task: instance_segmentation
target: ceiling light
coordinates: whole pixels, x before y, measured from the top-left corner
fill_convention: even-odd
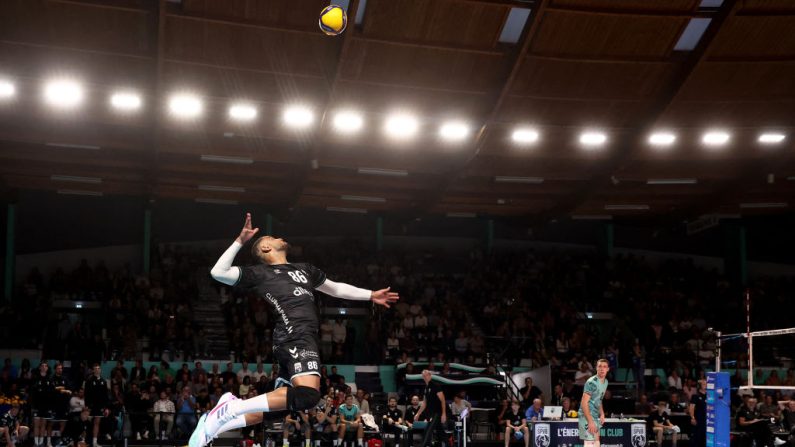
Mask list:
[[[211,198],[196,198],[194,202],[201,203],[209,204],[230,205],[238,205],[238,201],[234,200],[219,199]]]
[[[573,215],[570,217],[574,220],[612,220],[613,216],[611,215],[599,214],[594,214],[590,215]]]
[[[98,150],[102,147],[95,145],[78,144],[68,143],[50,142],[46,142],[45,145],[51,147],[67,148],[74,149],[79,149]]]
[[[469,127],[463,122],[455,121],[445,123],[440,127],[439,132],[440,137],[448,141],[460,141],[465,139],[469,134]]]
[[[233,164],[252,164],[254,160],[250,158],[230,156],[208,155],[201,155],[201,161],[210,162],[224,163]]]
[[[515,143],[524,145],[529,144],[535,143],[539,138],[539,133],[535,129],[527,128],[519,128],[514,130],[512,134],[512,139]]]
[[[466,212],[449,212],[445,215],[448,217],[459,218],[473,218],[477,217],[476,213]]]
[[[80,176],[58,175],[51,175],[51,181],[60,181],[81,183],[98,184],[102,183],[102,179],[97,177],[84,177]]]
[[[509,176],[495,176],[494,181],[500,183],[515,183],[534,184],[538,184],[543,183],[544,179],[539,177],[531,177]]]
[[[371,175],[385,176],[400,177],[404,177],[408,175],[408,171],[404,170],[383,169],[377,168],[358,168],[357,172],[360,174]]]
[[[253,105],[245,103],[237,103],[230,106],[228,112],[230,118],[236,121],[242,122],[246,122],[254,120],[258,114],[257,109]]]
[[[141,106],[142,101],[140,96],[133,92],[117,92],[112,95],[110,101],[111,104],[115,109],[123,111],[131,111],[138,110]]]
[[[97,191],[84,190],[62,189],[58,189],[57,192],[58,194],[67,195],[95,196],[102,196],[104,193]]]
[[[55,107],[65,109],[76,107],[82,103],[84,96],[84,92],[82,86],[77,82],[69,80],[54,80],[47,83],[44,90],[44,98],[47,103]]]
[[[14,84],[10,81],[4,79],[0,79],[0,99],[6,99],[14,97],[16,93],[16,88]]]
[[[579,138],[579,142],[584,146],[589,147],[597,147],[601,146],[606,143],[607,139],[607,135],[601,132],[591,131],[586,131],[581,134]]]
[[[702,143],[707,146],[715,147],[722,146],[728,143],[730,136],[727,132],[719,130],[716,130],[705,133],[702,137]]]
[[[327,211],[340,212],[349,213],[362,214],[366,214],[368,210],[359,208],[337,207],[327,207],[326,209]]]
[[[217,186],[217,185],[198,185],[199,190],[207,191],[224,192],[235,192],[242,193],[246,192],[246,189],[242,187]]]
[[[784,141],[786,137],[783,133],[772,132],[770,133],[764,133],[758,136],[758,142],[760,143],[769,145],[773,144],[777,144]]]
[[[197,96],[192,94],[184,93],[182,94],[176,94],[171,97],[169,101],[169,109],[172,114],[177,117],[186,119],[195,118],[201,115],[203,111],[203,105],[201,99]]]
[[[604,208],[606,210],[648,210],[650,209],[649,205],[643,204],[618,204],[614,205],[605,205]]]
[[[363,119],[361,114],[353,111],[344,110],[336,112],[333,121],[333,127],[338,132],[346,134],[350,134],[358,132],[363,126]]]
[[[419,124],[417,120],[414,116],[406,114],[394,114],[387,118],[384,128],[387,134],[392,138],[405,140],[411,138],[418,132]]]
[[[314,121],[314,112],[308,107],[300,105],[288,106],[284,111],[283,116],[284,123],[289,127],[295,129],[303,129],[309,127]]]
[[[375,202],[380,203],[386,202],[386,199],[381,197],[362,196],[350,195],[342,195],[339,197],[343,200],[354,201]]]
[[[756,209],[777,208],[784,208],[788,207],[788,203],[780,202],[778,203],[741,203],[739,206],[744,209]]]
[[[682,178],[680,179],[648,179],[647,182],[648,185],[675,185],[696,184],[698,179],[692,178]]]
[[[648,141],[650,145],[657,146],[671,146],[676,140],[676,135],[672,133],[666,132],[658,132],[650,135]]]

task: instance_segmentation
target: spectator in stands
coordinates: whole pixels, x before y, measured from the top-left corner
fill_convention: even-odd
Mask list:
[[[682,380],[679,376],[677,371],[674,367],[669,375],[667,380],[668,384],[668,388],[673,388],[677,390],[682,390],[683,386],[682,384]]]
[[[653,401],[658,401],[662,400],[667,401],[668,399],[668,392],[666,387],[662,383],[661,378],[656,374],[653,379],[653,383],[651,388],[649,389],[649,393]]]
[[[310,447],[312,432],[312,428],[308,418],[308,414],[302,411],[289,411],[284,420],[283,437],[283,447],[290,447],[289,439],[290,435],[296,433],[303,434],[305,439],[305,447]]]
[[[148,433],[147,412],[151,406],[151,402],[149,402],[148,392],[146,392],[146,398],[144,401],[144,394],[140,391],[137,383],[133,382],[130,387],[130,391],[126,395],[124,400],[126,409],[129,415],[131,428],[136,440],[140,440],[144,437],[148,437]]]
[[[258,362],[257,363],[256,369],[251,375],[251,384],[255,384],[259,381],[262,376],[267,376],[267,375],[264,370],[264,366],[262,362],[260,361]],[[325,367],[326,366],[321,366],[321,372]]]
[[[571,404],[571,400],[567,397],[563,397],[561,402],[562,412],[562,416],[563,418],[570,417],[574,417],[574,413],[576,413],[576,410],[573,410],[573,408]]]
[[[80,412],[86,407],[85,400],[85,390],[81,387],[76,393],[71,396],[69,403],[69,409],[70,413]]]
[[[442,366],[442,368],[440,372],[441,375],[449,375],[453,373],[452,369],[451,371],[450,363],[448,362],[444,362]]]
[[[142,360],[136,359],[135,366],[131,369],[129,379],[130,383],[135,383],[139,385],[139,386],[146,381],[147,377],[147,372],[143,365]]]
[[[353,395],[348,394],[345,398],[345,403],[340,406],[338,410],[339,416],[338,444],[342,444],[345,438],[346,432],[355,432],[356,434],[358,447],[363,447],[363,424],[361,418],[361,413],[358,407],[354,403]]]
[[[543,408],[541,398],[537,398],[532,401],[532,405],[528,407],[525,413],[525,418],[530,422],[534,422],[541,421],[543,417]]]
[[[553,394],[551,400],[550,405],[555,406],[561,406],[564,398],[563,388],[560,384],[556,384],[553,389]]]
[[[332,326],[332,339],[334,346],[334,351],[335,353],[343,347],[346,341],[347,335],[347,329],[345,323],[339,318],[335,320]]]
[[[396,440],[399,440],[408,429],[404,422],[402,412],[397,406],[397,399],[394,397],[389,397],[386,413],[382,416],[382,424],[384,433],[389,433],[393,434]]]
[[[652,405],[648,402],[648,398],[646,394],[641,394],[637,403],[635,407],[635,413],[641,415],[650,415],[652,411]]]
[[[778,374],[778,371],[774,369],[770,373],[770,374],[763,384],[766,386],[781,386],[781,381]]]
[[[154,421],[154,432],[157,439],[166,440],[170,437],[174,422],[175,404],[168,397],[165,391],[160,391],[160,399],[154,403],[153,407]],[[165,429],[163,429],[163,423],[165,423]]]
[[[312,429],[317,433],[338,433],[337,421],[338,417],[338,406],[334,404],[333,398],[326,396],[321,403],[314,410],[310,410],[310,418],[314,417],[313,425]],[[338,443],[338,438],[335,438],[335,447]],[[319,439],[316,443],[316,447],[319,447]]]
[[[358,388],[355,397],[354,402],[358,407],[362,414],[370,414],[369,402],[366,396],[366,391],[362,388]]]
[[[206,388],[200,388],[196,397],[197,412],[202,413],[212,410],[213,406],[211,405],[210,396]]]
[[[458,337],[456,338],[454,343],[455,351],[459,357],[459,358],[465,356],[469,351],[469,344],[470,340],[466,335],[465,331],[462,330],[458,332]]]
[[[405,421],[408,427],[412,427],[412,426],[416,419],[416,415],[420,408],[420,400],[418,395],[411,395],[410,402],[406,409],[405,414]]]
[[[687,407],[686,407],[685,403],[681,401],[680,396],[678,392],[672,392],[670,395],[670,402],[668,406],[671,413],[684,413]]]
[[[339,374],[338,374],[336,366],[331,366],[331,375],[330,373],[329,378],[331,381],[332,385],[336,388],[340,386],[345,384],[345,377]]]
[[[670,419],[666,411],[667,409],[667,403],[664,401],[660,401],[657,406],[657,411],[651,413],[649,419],[651,422],[653,432],[658,446],[662,446],[663,439],[665,434],[671,434],[672,446],[676,447],[680,431],[679,427],[671,423]]]
[[[465,399],[466,395],[466,390],[461,390],[453,397],[453,402],[451,406],[451,411],[453,416],[460,416],[465,408],[466,409],[471,412],[472,408],[472,404]]]
[[[197,422],[196,413],[197,408],[198,408],[195,396],[193,395],[189,386],[182,387],[181,393],[176,403],[176,426],[184,438],[190,435],[195,427]]]
[[[775,419],[778,423],[781,419],[781,411],[778,404],[774,400],[773,394],[765,394],[763,402],[760,403],[757,408],[762,418]]]
[[[529,447],[530,437],[526,416],[522,414],[519,401],[513,400],[508,410],[503,415],[501,419],[505,425],[504,437],[505,439],[505,447],[509,445],[512,435],[518,439],[524,441],[525,447]]]
[[[782,422],[785,429],[789,431],[791,436],[795,434],[795,400],[790,400],[787,404],[787,408],[783,412],[783,418]]]
[[[250,376],[247,375],[243,377],[242,382],[239,386],[238,389],[238,395],[239,397],[243,397],[247,396],[250,389],[251,389],[251,385]]]
[[[764,446],[771,447],[785,444],[787,442],[774,437],[769,425],[769,419],[763,418],[756,408],[757,403],[757,399],[753,397],[749,397],[744,405],[742,405],[736,414],[736,425],[738,430],[749,432],[756,442],[756,446]]]
[[[199,378],[199,376],[203,374],[206,378],[207,374],[207,372],[203,367],[202,362],[198,361],[196,361],[194,365],[194,370],[192,371],[191,376],[192,380],[195,381]]]
[[[589,368],[590,363],[586,362],[580,362],[578,371],[575,374],[575,378],[574,383],[580,387],[584,386],[586,381],[591,378],[594,374],[593,370]]]
[[[519,390],[522,397],[522,400],[525,406],[531,406],[534,400],[541,397],[542,395],[540,388],[534,386],[532,377],[525,377],[525,386]]]

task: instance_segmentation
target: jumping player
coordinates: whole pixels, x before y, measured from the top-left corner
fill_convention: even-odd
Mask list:
[[[259,228],[252,228],[251,215],[247,213],[244,226],[239,236],[218,260],[210,272],[214,279],[228,285],[254,289],[259,296],[270,304],[277,317],[273,335],[273,352],[282,373],[277,382],[292,385],[246,400],[237,399],[230,393],[224,394],[214,408],[201,418],[189,441],[189,447],[203,447],[220,433],[258,423],[263,420],[263,413],[283,410],[300,411],[314,408],[320,400],[320,363],[318,341],[319,321],[315,304],[314,289],[341,299],[373,302],[388,308],[400,297],[388,288],[372,291],[328,280],[323,272],[312,265],[301,263],[287,263],[289,244],[282,239],[269,236],[260,237],[252,244],[252,256],[260,261],[257,265],[242,267],[232,266],[234,258],[244,244],[257,234]]]
[[[609,370],[609,365],[607,359],[599,359],[596,366],[597,374],[588,379],[585,384],[579,412],[578,413],[579,433],[580,439],[584,441],[584,447],[599,447],[600,443],[600,430],[605,421],[605,417],[602,402],[608,383],[606,377]]]

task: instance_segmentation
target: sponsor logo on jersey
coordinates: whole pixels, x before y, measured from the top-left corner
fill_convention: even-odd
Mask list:
[[[277,312],[280,316],[286,328],[287,332],[291,334],[293,332],[293,328],[290,324],[290,321],[281,305],[279,304],[277,299],[270,293],[266,293],[266,299],[271,302]]]
[[[296,362],[295,364],[294,362],[294,373],[298,373],[302,372],[302,366],[300,362]]]
[[[288,350],[291,355],[294,359],[297,359],[299,355],[297,352],[297,347],[292,347],[294,348],[288,349]]]
[[[302,349],[299,354],[302,359],[311,358],[318,358],[319,356],[317,352],[309,350],[303,349]]]

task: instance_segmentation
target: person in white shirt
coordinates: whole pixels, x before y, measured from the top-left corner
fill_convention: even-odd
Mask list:
[[[155,402],[153,407],[154,419],[154,432],[157,437],[159,434],[159,439],[166,440],[171,432],[173,427],[175,408],[175,403],[168,399],[165,391],[161,391],[159,400]],[[161,422],[166,422],[166,427],[165,431],[161,431]]]
[[[671,374],[668,378],[668,387],[671,388],[675,388],[678,390],[682,390],[683,387],[681,377],[679,377],[678,373],[675,369],[673,370],[672,370]]]
[[[82,388],[80,388],[77,393],[73,395],[70,399],[69,404],[70,413],[81,412],[85,407],[85,398],[84,400],[85,390]]]
[[[261,361],[257,363],[257,367],[256,371],[251,374],[251,383],[254,384],[258,382],[259,382],[261,376],[266,376],[266,373],[264,371],[264,366]]]
[[[333,342],[336,344],[344,344],[346,339],[347,331],[345,324],[338,318],[332,326],[332,332]]]
[[[333,325],[330,319],[325,319],[320,325],[320,330],[321,352],[323,358],[327,358],[331,355],[333,344]]]
[[[247,361],[243,361],[241,369],[237,372],[237,377],[238,383],[242,383],[244,377],[249,376],[249,378],[252,374],[252,371],[249,370],[249,365]]]

